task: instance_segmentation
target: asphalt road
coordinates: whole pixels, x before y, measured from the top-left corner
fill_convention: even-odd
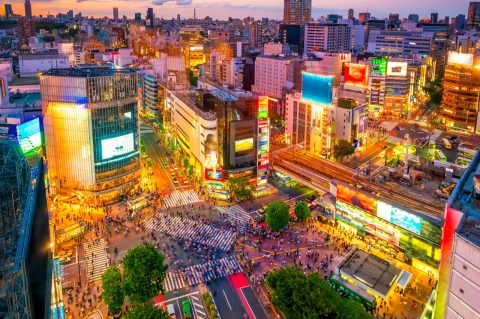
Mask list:
[[[247,312],[244,308],[239,296],[236,292],[234,287],[230,284],[226,278],[222,278],[214,281],[210,284],[209,288],[214,296],[213,298],[216,304],[221,318],[224,319],[237,319],[248,318]]]
[[[242,292],[244,295],[251,308],[251,309],[254,314],[256,319],[268,319],[268,317],[253,290],[251,286],[243,288],[242,287]]]

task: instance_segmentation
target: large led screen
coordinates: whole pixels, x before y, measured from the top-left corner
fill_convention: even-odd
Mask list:
[[[422,225],[422,218],[386,203],[379,201],[377,208],[377,216],[403,228],[415,233],[420,234]]]
[[[235,153],[247,151],[253,149],[253,145],[254,139],[252,138],[246,138],[248,139],[244,139],[235,141]]]
[[[333,98],[332,94],[333,82],[333,76],[325,76],[309,73],[303,72],[302,97],[303,99],[307,100],[321,104],[328,105],[332,103]]]
[[[375,203],[375,199],[363,193],[361,193],[353,189],[340,184],[337,184],[337,198],[343,201],[353,205],[361,209],[369,212],[374,214]]]
[[[17,126],[17,131],[18,141],[20,146],[23,153],[26,153],[40,146],[41,146],[41,138],[40,123],[39,118],[37,118],[21,124]]]
[[[133,132],[128,134],[108,139],[104,139],[101,141],[102,149],[102,159],[105,160],[114,157],[122,155],[134,151],[134,136]]]
[[[452,52],[454,51],[448,53],[448,64],[456,64],[468,66],[472,66],[473,64],[473,54],[465,53]]]
[[[390,76],[406,76],[407,74],[407,69],[408,65],[407,62],[391,62],[389,61],[387,65],[387,75]]]
[[[372,61],[372,68],[371,72],[377,74],[385,75],[387,70],[387,60],[384,58],[373,58]]]
[[[225,179],[225,172],[222,170],[220,170],[218,169],[214,171],[213,169],[207,168],[205,170],[205,178],[206,180],[217,181],[222,181],[222,183]]]
[[[368,65],[363,64],[351,63],[344,63],[344,84],[346,85],[364,87],[368,86],[368,74],[369,70]]]

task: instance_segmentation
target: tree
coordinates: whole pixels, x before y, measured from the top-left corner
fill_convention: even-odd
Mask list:
[[[266,222],[271,229],[278,230],[285,228],[288,224],[289,220],[289,206],[283,202],[279,201],[273,201],[268,204],[266,211]]]
[[[306,275],[299,268],[293,267],[280,268],[269,273],[266,279],[267,285],[272,289],[271,296],[273,304],[281,309],[287,319],[315,318],[326,318],[345,319],[349,318],[360,319],[370,319],[372,318],[366,311],[362,305],[353,299],[342,299],[338,293],[317,273]]]
[[[297,203],[294,210],[296,217],[302,220],[305,220],[309,218],[310,216],[310,209],[305,201],[301,201]]]
[[[188,158],[185,158],[183,161],[183,166],[185,170],[188,170],[190,166],[190,163]]]
[[[354,146],[349,141],[341,139],[342,140],[338,140],[334,147],[334,154],[336,158],[344,159],[342,158],[353,154],[355,150]]]
[[[147,303],[147,304],[139,306],[132,307],[130,311],[127,314],[126,318],[129,319],[170,319],[169,315],[163,310],[160,308],[154,307],[151,303]]]
[[[198,83],[198,76],[195,75],[192,69],[188,68],[187,69],[187,73],[189,81],[191,85],[196,87]]]
[[[125,296],[123,286],[123,280],[122,275],[119,269],[115,266],[111,266],[101,276],[103,292],[103,298],[108,308],[109,313],[116,314],[120,312],[123,305]]]
[[[423,87],[424,92],[428,95],[429,98],[428,103],[430,103],[436,105],[441,105],[443,96],[443,76],[437,76],[434,80],[429,82],[426,86]]]
[[[253,184],[249,183],[246,177],[242,177],[236,178],[230,177],[227,182],[227,184],[230,190],[235,196],[238,200],[242,201],[245,200],[252,199],[254,195],[255,186]]]
[[[130,302],[134,306],[140,304],[148,304],[153,297],[164,290],[163,284],[166,273],[168,267],[165,263],[165,256],[158,252],[155,246],[148,244],[145,246],[139,246],[128,251],[122,262],[124,273],[124,280],[125,290]]]

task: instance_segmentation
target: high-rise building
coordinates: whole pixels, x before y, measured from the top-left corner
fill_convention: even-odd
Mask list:
[[[417,23],[419,22],[419,18],[418,14],[409,14],[408,17],[408,19],[406,20]]]
[[[26,45],[28,46],[29,41],[28,41],[30,37],[35,35],[35,20],[24,17],[18,17],[17,24],[18,36],[19,42],[20,49],[22,45]]]
[[[455,21],[455,28],[460,29],[464,29],[466,26],[466,16],[464,14],[460,14],[456,16]]]
[[[5,16],[8,17],[12,16],[13,15],[13,11],[12,6],[11,4],[4,4]]]
[[[312,5],[311,0],[284,0],[284,14],[283,23],[286,25],[300,25],[309,22],[311,18],[311,11]]]
[[[361,24],[366,22],[371,19],[371,14],[368,12],[362,12],[364,13],[359,13],[359,23]]]
[[[348,12],[348,19],[353,20],[355,19],[354,13],[354,9],[349,9]]]
[[[480,70],[474,66],[479,65],[478,57],[474,58],[473,54],[468,54],[453,52],[449,52],[448,60],[444,75],[443,86],[443,95],[442,106],[440,110],[440,115],[442,122],[447,128],[472,134],[473,133],[480,134],[479,120],[477,119],[478,113],[480,89]]]
[[[476,29],[480,28],[480,2],[470,2],[468,9],[467,18],[467,24],[468,28]]]
[[[390,13],[389,16],[388,21],[391,22],[398,22],[399,20],[399,14],[397,13]]]
[[[25,8],[25,16],[27,19],[31,19],[32,17],[32,10],[30,0],[25,0],[24,6]]]
[[[113,19],[114,21],[118,21],[119,19],[119,14],[118,7],[113,7]]]
[[[134,19],[134,20],[138,22],[139,21],[141,21],[141,13],[137,12],[136,14],[135,12]]]
[[[350,52],[352,45],[352,30],[350,25],[346,24],[334,24],[328,23],[310,22],[305,27],[304,53],[312,53],[313,51],[317,51],[333,53],[340,52]]]
[[[431,14],[430,23],[431,23],[435,24],[438,23],[438,12],[432,12]]]
[[[153,8],[147,8],[146,20],[145,22],[147,27],[153,27],[154,25],[154,17]]]
[[[254,21],[249,25],[248,38],[250,46],[251,46],[255,48],[262,47],[263,45],[263,26],[261,22],[262,21]]]
[[[127,192],[140,181],[140,162],[138,124],[137,88],[138,84],[137,75],[133,69],[115,69],[104,67],[53,69],[40,75],[40,83],[44,121],[46,152],[48,159],[48,172],[51,194],[61,194],[79,192],[93,202],[110,201]]]

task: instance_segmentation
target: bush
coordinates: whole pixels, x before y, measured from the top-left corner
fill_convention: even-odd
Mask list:
[[[294,210],[296,217],[302,220],[305,220],[309,218],[310,216],[310,210],[307,203],[303,201],[301,201],[297,203]]]
[[[289,209],[288,205],[280,201],[273,201],[268,204],[266,212],[266,222],[270,228],[276,230],[280,230],[284,228],[288,225],[289,219]]]

